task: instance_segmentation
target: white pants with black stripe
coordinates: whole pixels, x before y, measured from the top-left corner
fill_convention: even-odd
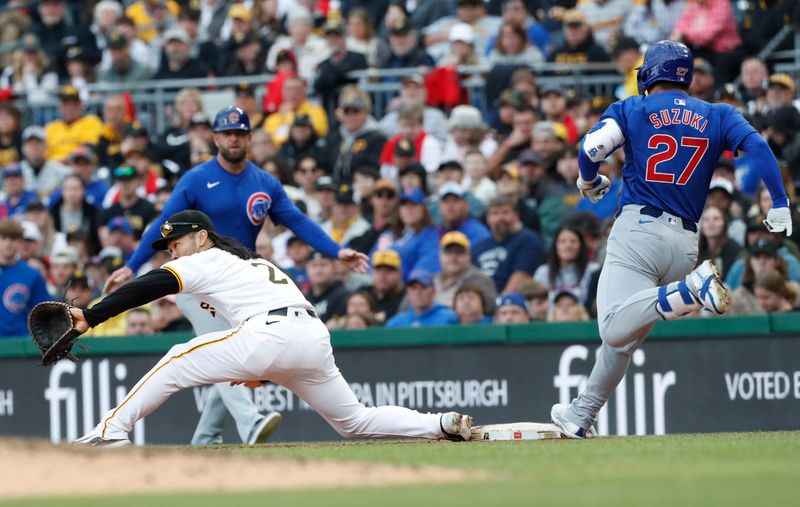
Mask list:
[[[104,415],[97,427],[102,437],[108,439],[126,438],[135,422],[151,413],[178,390],[212,383],[264,379],[285,386],[315,410],[341,435],[348,438],[404,437],[438,439],[444,436],[440,427],[440,414],[422,413],[397,406],[365,407],[359,402],[335,364],[328,330],[320,320],[311,316],[303,308],[290,308],[287,316],[264,315],[253,317],[234,329],[202,335],[186,343],[174,346],[130,391],[121,404]]]

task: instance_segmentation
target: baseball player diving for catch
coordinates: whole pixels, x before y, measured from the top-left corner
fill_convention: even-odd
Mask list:
[[[208,216],[199,211],[185,210],[172,215],[159,227],[162,237],[152,243],[153,250],[169,250],[172,260],[124,285],[90,309],[70,308],[76,330],[82,332],[122,312],[170,294],[184,293],[228,323],[230,329],[200,335],[186,343],[174,346],[129,392],[119,405],[105,414],[95,428],[74,443],[92,446],[118,447],[130,444],[128,436],[136,421],[148,415],[179,390],[210,383],[225,382],[255,387],[264,379],[285,386],[307,403],[341,435],[350,438],[408,437],[413,438],[470,440],[471,417],[454,412],[430,414],[395,406],[365,407],[359,402],[335,364],[328,329],[318,318],[312,306],[289,277],[268,261],[258,258],[238,241],[218,234]]]
[[[609,191],[609,180],[598,173],[599,163],[620,147],[624,149],[623,186],[619,201],[617,218],[609,235],[606,257],[599,280],[597,302],[599,332],[603,342],[585,388],[569,405],[555,404],[550,417],[568,438],[595,437],[594,423],[600,410],[608,400],[627,371],[632,353],[640,346],[656,321],[677,319],[703,307],[714,314],[724,314],[731,299],[712,261],[706,260],[696,267],[698,252],[698,222],[705,204],[713,171],[724,150],[747,152],[759,167],[760,175],[771,195],[773,205],[763,222],[770,232],[791,234],[792,226],[788,201],[776,160],[766,142],[735,108],[726,104],[712,104],[686,95],[693,76],[693,55],[682,43],[666,40],[650,45],[637,75],[640,95],[612,104],[584,138],[579,153],[580,176],[577,183],[581,194],[595,203]]]

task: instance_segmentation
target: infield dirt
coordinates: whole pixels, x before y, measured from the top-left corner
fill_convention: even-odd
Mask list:
[[[83,448],[66,445],[55,446],[44,440],[16,439],[1,439],[0,444],[0,468],[3,472],[0,500],[25,497],[112,495],[175,492],[285,490],[318,488],[380,486],[444,483],[468,480],[476,475],[464,471],[430,466],[418,466],[315,460],[300,458],[274,458],[266,456],[244,456],[226,448],[204,449],[138,448],[104,449]]]

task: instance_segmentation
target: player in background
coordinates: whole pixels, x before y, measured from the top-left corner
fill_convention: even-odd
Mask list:
[[[712,104],[686,95],[693,73],[693,57],[686,45],[671,41],[661,41],[649,46],[637,75],[639,95],[612,104],[583,140],[579,155],[580,176],[577,183],[581,194],[595,203],[608,192],[609,179],[598,175],[599,163],[620,147],[625,150],[624,184],[618,205],[617,218],[609,235],[606,259],[599,280],[597,299],[599,333],[603,342],[584,390],[569,405],[555,404],[551,411],[551,418],[569,438],[594,437],[593,425],[600,409],[608,400],[627,371],[632,353],[639,347],[656,321],[677,319],[702,307],[715,314],[725,313],[730,297],[712,261],[706,260],[695,268],[698,254],[698,222],[702,213],[715,167],[724,150],[744,151],[759,162],[760,175],[772,197],[773,205],[763,222],[770,231],[791,233],[792,224],[788,204],[777,162],[766,142],[735,108],[726,104]]]
[[[131,445],[128,436],[136,421],[152,413],[176,391],[213,382],[230,382],[257,388],[263,378],[285,386],[315,410],[341,435],[348,438],[408,437],[413,438],[467,440],[471,438],[472,417],[452,412],[430,414],[396,406],[366,407],[360,403],[335,364],[328,329],[291,279],[267,260],[253,257],[252,252],[232,238],[221,236],[205,213],[187,210],[173,215],[159,227],[163,237],[152,243],[152,248],[169,250],[172,260],[140,277],[106,297],[91,309],[71,308],[76,330],[82,332],[124,311],[169,294],[186,293],[199,304],[211,309],[229,326],[226,330],[205,334],[173,347],[130,391],[120,404],[106,413],[96,427],[74,443],[97,447],[116,447]]]
[[[213,138],[218,150],[217,156],[193,168],[178,181],[172,194],[155,223],[162,223],[164,218],[180,211],[190,209],[205,212],[219,227],[220,233],[234,238],[255,252],[255,239],[268,216],[274,224],[285,226],[314,248],[358,270],[366,271],[368,264],[366,255],[339,246],[316,224],[295,207],[276,178],[246,159],[251,141],[251,128],[247,114],[239,107],[227,107],[217,113],[213,127]],[[240,438],[247,444],[260,443],[266,440],[280,422],[280,415],[274,412],[265,416],[259,413],[248,389],[223,383],[213,387],[209,394],[192,440],[197,445],[220,443],[227,409],[234,418]],[[158,227],[150,227],[145,233],[140,244],[126,265],[113,273],[107,281],[104,292],[121,283],[127,282],[140,267],[151,258],[155,251],[149,245],[159,237]],[[179,296],[177,302],[184,315],[190,320],[196,333],[203,334],[229,328],[228,324],[207,308],[202,308],[186,296]]]

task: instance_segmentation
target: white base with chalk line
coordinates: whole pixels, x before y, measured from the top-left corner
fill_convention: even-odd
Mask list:
[[[544,440],[559,439],[563,438],[561,429],[557,426],[549,423],[519,422],[515,423],[494,424],[475,426],[471,429],[472,441],[483,440],[507,441],[520,440]]]

